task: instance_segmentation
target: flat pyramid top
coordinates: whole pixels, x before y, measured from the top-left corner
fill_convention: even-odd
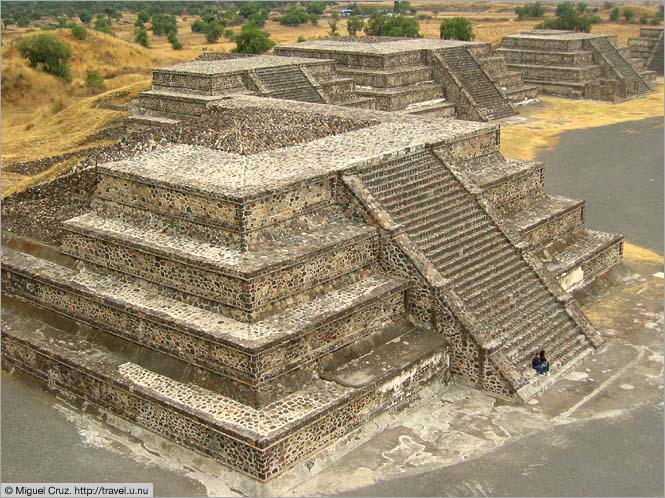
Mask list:
[[[288,46],[299,49],[324,50],[344,52],[348,52],[383,55],[399,53],[420,50],[434,50],[459,46],[478,45],[479,43],[475,42],[421,38],[413,38],[411,39],[398,39],[391,41],[386,41],[370,42],[328,39],[306,41]]]
[[[595,34],[561,30],[535,29],[537,30],[526,31],[504,37],[507,38],[543,39],[552,40],[574,40],[598,38],[606,37],[612,35],[604,34]]]
[[[432,143],[458,140],[466,136],[498,129],[496,124],[451,120],[405,120],[381,123],[345,133],[330,136],[301,144],[245,156],[193,145],[170,145],[121,161],[102,164],[100,168],[117,176],[149,178],[155,183],[176,186],[183,190],[234,199],[244,198],[281,188],[296,182],[332,174],[380,157]]]
[[[301,65],[306,64],[310,65],[322,62],[331,62],[321,59],[291,57],[287,57],[268,55],[263,55],[255,57],[249,57],[234,59],[214,60],[212,61],[200,60],[191,61],[154,69],[158,72],[166,72],[199,75],[218,75],[278,66]]]

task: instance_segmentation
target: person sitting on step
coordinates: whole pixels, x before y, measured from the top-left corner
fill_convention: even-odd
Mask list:
[[[549,363],[545,355],[545,351],[541,350],[540,352],[536,354],[532,360],[532,367],[541,375],[545,375],[549,373]]]

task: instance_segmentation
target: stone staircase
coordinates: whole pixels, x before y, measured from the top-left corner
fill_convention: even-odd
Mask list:
[[[479,201],[440,158],[429,149],[384,163],[381,168],[374,168],[358,173],[365,187],[398,224],[404,227],[406,234],[448,283],[450,289],[460,301],[461,313],[469,313],[485,332],[485,353],[493,358],[501,374],[518,393],[535,381],[530,366],[530,359],[536,350],[545,349],[555,369],[562,369],[594,346],[585,325],[560,300],[552,289],[525,258]],[[454,356],[464,356],[463,352],[453,351]]]
[[[481,66],[496,84],[505,96],[514,104],[518,104],[536,99],[538,95],[538,87],[535,85],[526,85],[523,81],[521,71],[510,70],[507,66],[505,58],[500,55],[487,55],[476,57]]]
[[[641,27],[639,38],[628,38],[628,49],[633,60],[640,61],[643,67],[647,70],[652,71],[661,76],[663,75],[663,27],[651,28]]]
[[[280,66],[256,69],[253,73],[261,82],[265,87],[267,92],[265,96],[289,100],[293,100],[316,103],[324,103],[323,99],[310,82],[299,66]]]
[[[516,110],[504,96],[501,91],[481,66],[464,46],[436,50],[436,53],[444,60],[446,71],[452,75],[454,80],[459,83],[459,87],[464,89],[471,97],[471,105],[475,107],[480,115],[487,121],[505,118],[517,114]]]
[[[408,302],[409,280],[384,273],[379,267],[379,237],[376,228],[347,218],[334,200],[334,173],[256,195],[235,192],[218,168],[233,155],[190,146],[177,146],[130,160],[99,166],[100,181],[91,212],[67,221],[62,251],[79,263],[66,267],[9,249],[3,250],[3,292],[94,328],[87,339],[58,332],[47,338],[42,329],[3,329],[3,361],[79,397],[260,480],[268,480],[352,430],[377,412],[402,402],[446,367],[445,339],[438,333],[412,324]],[[177,365],[174,369],[158,370],[145,354],[128,354],[134,348],[149,350],[157,365]],[[100,349],[100,340],[110,347]]]
[[[528,253],[542,261],[548,271],[559,283],[564,290],[572,292],[583,288],[621,261],[623,238],[619,235],[592,231],[584,227],[585,202],[545,193],[543,163],[504,159],[498,151],[491,151],[485,155],[458,162],[457,166],[482,190],[482,196],[493,205],[499,214],[529,245]]]
[[[596,54],[607,62],[614,70],[621,79],[627,82],[633,82],[637,84],[637,93],[640,95],[651,92],[651,90],[644,80],[634,69],[631,63],[629,63],[609,41],[606,37],[598,37],[590,40],[589,42]]]

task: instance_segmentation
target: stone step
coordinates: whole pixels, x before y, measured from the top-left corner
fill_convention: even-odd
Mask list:
[[[521,361],[523,355],[533,354],[534,350],[532,349],[531,344],[540,344],[545,336],[552,330],[560,330],[562,326],[566,324],[570,325],[570,319],[564,311],[557,309],[551,302],[549,307],[535,311],[533,318],[525,323],[526,326],[519,333],[511,335],[508,340],[504,341],[501,347],[508,359],[513,360]],[[505,330],[512,330],[516,322],[512,321],[505,324]],[[547,317],[547,321],[545,321],[545,328],[535,317]],[[524,313],[532,311],[529,306]],[[532,301],[532,305],[537,301]],[[521,314],[516,316],[521,318]]]
[[[20,330],[3,324],[2,353],[5,364],[23,371],[48,383],[49,388],[65,391],[175,442],[208,456],[234,469],[260,480],[268,480],[332,443],[367,420],[371,416],[411,396],[419,386],[433,379],[445,366],[443,346],[435,347],[433,338],[413,332],[412,341],[420,347],[410,347],[412,355],[404,354],[386,360],[387,371],[367,372],[356,368],[356,376],[351,369],[333,374],[341,380],[359,384],[358,379],[363,375],[366,381],[360,388],[346,387],[336,382],[319,380],[260,409],[256,409],[195,385],[182,383],[133,363],[118,352],[102,350],[82,340],[72,341],[57,336],[45,337],[42,327]]]
[[[484,299],[477,299],[474,303],[474,310],[480,317],[489,314],[505,322],[510,320],[516,316],[520,316],[524,307],[530,306],[534,303],[550,299],[550,294],[544,287],[534,274],[526,278],[522,278],[511,287],[509,291],[499,296],[492,296],[488,294]],[[519,304],[515,306],[515,302],[519,297]]]
[[[366,67],[361,68],[342,65],[337,65],[336,70],[340,75],[352,78],[356,85],[380,88],[391,88],[432,81],[432,71],[430,67],[426,65],[413,65],[382,69],[374,69]]]
[[[529,371],[528,376],[529,382],[521,388],[517,390],[517,396],[523,401],[528,401],[541,393],[550,386],[567,374],[577,365],[592,354],[594,350],[590,347],[586,347],[580,351],[572,353],[569,357],[559,364],[550,369],[550,374],[545,376],[537,375],[535,370]]]
[[[524,268],[522,261],[517,258],[507,258],[500,261],[495,261],[491,268],[492,271],[487,272],[479,278],[467,278],[466,280],[458,282],[456,278],[453,281],[458,294],[466,300],[472,302],[481,293],[487,293],[488,295],[495,289],[501,291],[508,280],[513,279],[517,280],[516,276],[520,274]]]
[[[490,235],[494,224],[487,218],[479,218],[476,223],[465,225],[465,229],[458,232],[446,234],[444,239],[434,240],[422,246],[426,248],[425,251],[431,259],[438,259],[438,255],[445,254],[454,255],[458,249],[465,247],[473,247],[471,245],[483,240]],[[442,244],[443,240],[447,241]]]
[[[597,277],[619,262],[621,258],[623,243],[623,238],[620,234],[607,233],[585,229],[573,234],[570,238],[546,248],[550,253],[551,257],[546,263],[547,270],[557,277],[564,290],[571,291],[579,289],[589,284]]]
[[[395,338],[386,343],[378,345],[372,350],[361,356],[339,366],[331,365],[320,374],[323,379],[334,382],[340,385],[357,389],[377,385],[388,377],[394,377],[401,372],[412,368],[423,360],[434,356],[443,360],[445,348],[445,340],[443,336],[436,332],[417,328],[405,320],[392,326],[397,329]]]
[[[228,380],[235,388],[226,395],[237,396],[242,402],[259,402],[257,396],[270,399],[273,381],[289,371],[300,368],[348,344],[362,339],[405,316],[404,293],[408,283],[404,280],[374,273],[277,314],[256,323],[244,323],[172,298],[160,292],[159,288],[132,280],[125,281],[90,270],[75,271],[34,257],[8,250],[3,255],[3,282],[5,292],[25,298],[39,305],[115,335],[211,371]]]
[[[420,216],[417,218],[410,218],[409,232],[415,237],[423,241],[426,241],[431,232],[439,229],[441,222],[455,216],[468,209],[470,207],[468,196],[465,191],[457,190],[440,197],[435,201],[439,212],[435,212],[431,213],[427,216]],[[404,220],[409,215],[409,211],[404,211]]]
[[[138,107],[144,109],[161,112],[182,114],[192,116],[199,116],[210,106],[222,100],[223,96],[217,95],[213,96],[201,95],[161,90],[148,90],[140,94],[139,98]]]
[[[481,260],[477,259],[470,259],[468,263],[476,263],[471,266],[464,265],[465,269],[460,265],[455,266],[456,274],[454,282],[458,286],[469,290],[477,282],[480,277],[489,273],[494,273],[502,268],[502,266],[509,264],[511,260],[515,261],[515,250],[507,246],[497,244],[494,248],[483,250],[485,257]],[[468,259],[468,254],[464,256]]]
[[[552,195],[548,195],[524,209],[505,214],[505,218],[523,237],[535,247],[559,238],[583,225],[584,221],[583,211],[585,206],[585,201]]]
[[[520,348],[515,352],[515,356],[512,357],[517,365],[529,365],[532,358],[535,352],[544,349],[553,362],[557,361],[569,351],[571,347],[575,347],[575,343],[580,342],[590,345],[588,339],[582,334],[580,334],[574,323],[567,315],[561,314],[560,321],[548,322],[550,328],[522,343]]]
[[[466,229],[478,226],[482,220],[475,211],[471,211],[463,207],[456,211],[432,213],[430,216],[424,216],[420,217],[419,222],[424,222],[429,219],[430,228],[423,231],[415,232],[410,229],[410,233],[416,238],[424,249],[428,251],[435,247],[439,247],[441,243],[449,239],[453,236],[458,236],[464,233]]]
[[[515,104],[519,104],[528,101],[533,100],[537,98],[539,93],[539,89],[537,85],[521,85],[514,88],[504,90],[504,94],[509,100]]]
[[[501,244],[495,244],[499,235],[498,231],[494,237],[485,238],[482,242],[475,245],[470,249],[459,254],[457,258],[451,258],[450,255],[446,255],[446,264],[440,263],[436,260],[438,270],[442,273],[448,273],[451,271],[455,271],[458,278],[464,278],[468,272],[474,271],[477,267],[476,265],[485,265],[494,255],[507,256],[513,253],[514,249]]]
[[[437,99],[415,103],[408,106],[398,113],[423,116],[433,116],[445,118],[446,117],[454,117],[456,112],[456,105],[441,98],[442,99]]]
[[[159,230],[136,226],[117,219],[104,219],[92,212],[67,221],[63,224],[67,233],[63,242],[64,252],[83,260],[228,306],[229,310],[248,319],[268,310],[282,300],[370,264],[376,259],[377,242],[375,229],[349,220],[341,219],[326,228],[303,232],[270,247],[244,252],[224,246],[216,246],[190,237],[170,235]],[[348,258],[345,265],[335,264],[341,257]]]
[[[397,111],[402,110],[414,103],[443,98],[444,94],[443,86],[439,83],[432,81],[390,88],[382,88],[355,86],[356,94],[376,99],[377,109],[389,111]]]
[[[129,122],[133,123],[146,125],[151,126],[172,126],[178,124],[180,121],[176,119],[173,119],[165,117],[144,115],[134,115],[127,118]]]
[[[538,64],[522,64],[512,63],[508,66],[514,70],[521,72],[525,83],[537,84],[541,82],[550,82],[581,83],[602,77],[602,70],[600,65],[593,64],[582,66],[565,66],[549,65],[545,66]]]
[[[521,297],[517,304],[509,310],[496,306],[496,310],[490,310],[489,313],[495,313],[496,321],[504,335],[503,349],[508,350],[522,343],[525,338],[530,335],[534,328],[542,329],[552,323],[552,317],[561,311],[558,305],[542,292],[534,291]],[[478,316],[486,316],[479,313]]]
[[[414,206],[421,201],[430,199],[440,192],[444,191],[452,185],[452,181],[450,177],[446,176],[445,172],[434,172],[432,175],[426,178],[415,177],[415,179],[394,182],[394,186],[391,190],[383,191],[377,191],[376,194],[387,207],[392,208],[398,208],[402,206]],[[389,192],[391,195],[384,195]]]

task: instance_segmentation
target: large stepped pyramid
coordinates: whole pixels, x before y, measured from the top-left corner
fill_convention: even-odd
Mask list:
[[[640,34],[638,38],[628,38],[630,57],[639,62],[641,66],[650,71],[654,71],[658,75],[663,76],[664,67],[663,54],[663,48],[664,44],[663,37],[663,27],[640,27]]]
[[[163,145],[128,159],[98,166],[98,184],[91,212],[66,221],[62,251],[73,264],[61,264],[7,249],[3,252],[2,278],[10,302],[62,316],[88,328],[19,327],[3,323],[3,364],[20,369],[61,390],[265,482],[331,444],[381,411],[408,401],[424,383],[450,376],[507,400],[525,400],[547,387],[548,378],[534,376],[528,359],[536,349],[546,348],[556,370],[564,372],[600,344],[600,338],[573,299],[543,266],[543,246],[558,256],[576,251],[589,257],[591,231],[558,254],[539,230],[540,223],[550,226],[557,244],[570,234],[581,234],[579,220],[567,224],[545,214],[558,209],[579,217],[583,203],[542,197],[542,167],[504,159],[498,154],[499,126],[471,121],[443,120],[241,95],[217,104],[241,112],[261,105],[287,112],[303,112],[299,119],[318,115],[363,117],[368,122],[362,128],[288,147],[244,155],[184,144]],[[509,208],[528,210],[539,222],[510,218]],[[592,259],[599,272],[614,259]],[[483,184],[472,175],[485,167],[483,178],[494,178]]]
[[[404,40],[387,37],[383,40],[364,41],[360,38],[352,40],[314,40],[291,45],[276,46],[274,52],[279,56],[335,60],[338,74],[354,79],[357,94],[375,99],[377,109],[395,112],[441,117],[456,116],[461,119],[488,121],[504,118],[518,114],[510,100],[523,100],[535,97],[535,87],[524,88],[518,74],[510,73],[494,61],[486,60],[487,66],[494,66],[506,90],[505,94],[486,70],[484,63],[476,59],[474,54],[489,58],[490,48],[488,44],[445,40],[423,39]]]
[[[537,85],[542,93],[571,98],[586,98],[613,102],[640,96],[651,91],[645,80],[626,59],[616,47],[616,36],[553,30],[534,30],[504,37],[501,46],[497,52],[506,59],[508,68],[522,73],[523,80],[527,83]]]

